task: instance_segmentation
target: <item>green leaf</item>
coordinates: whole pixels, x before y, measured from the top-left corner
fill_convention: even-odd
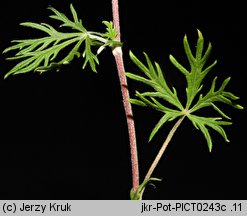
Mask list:
[[[57,63],[58,65],[65,64],[70,60],[72,60],[78,51],[79,47],[78,44],[81,44],[77,41],[84,41],[77,35],[68,35],[64,34],[63,36],[61,35],[48,38],[37,39],[36,41],[32,40],[22,40],[17,42],[20,44],[7,48],[4,52],[16,49],[21,49],[14,57],[8,59],[12,60],[25,58],[26,59],[19,63],[8,72],[5,76],[5,78],[12,74],[17,74],[29,72],[34,70],[41,66],[48,69],[51,68],[51,62],[54,63],[53,61],[57,56],[60,51],[66,47],[76,42],[77,42],[77,46],[75,46],[73,50],[66,55],[66,57]],[[48,45],[53,43],[53,46],[47,48]],[[62,41],[60,43],[57,41]],[[27,47],[24,49],[22,48]]]
[[[212,49],[211,43],[209,43],[207,48],[204,53],[204,39],[200,31],[198,29],[198,38],[196,46],[195,54],[193,54],[186,36],[184,37],[183,42],[185,53],[190,65],[189,69],[180,64],[172,55],[168,56],[171,62],[185,77],[187,82],[186,93],[187,99],[185,108],[179,100],[175,87],[169,88],[162,71],[158,63],[153,64],[148,55],[144,52],[146,62],[145,64],[141,61],[130,51],[130,57],[133,62],[140,70],[142,74],[133,73],[127,72],[126,76],[131,79],[142,83],[152,88],[155,91],[151,91],[140,93],[136,90],[137,101],[131,100],[137,105],[150,107],[163,113],[163,115],[150,134],[149,141],[151,141],[155,135],[167,121],[171,121],[180,116],[187,116],[191,121],[195,127],[201,131],[206,139],[210,152],[212,148],[212,140],[210,134],[209,128],[214,130],[221,134],[226,141],[228,141],[226,134],[222,126],[232,124],[229,122],[223,121],[218,117],[215,118],[209,117],[196,116],[196,111],[206,107],[211,107],[224,118],[230,120],[231,118],[223,112],[223,110],[218,107],[218,104],[223,103],[231,106],[237,109],[244,109],[241,105],[237,104],[235,100],[240,99],[232,93],[225,90],[230,80],[230,78],[225,79],[217,91],[216,88],[216,76],[212,82],[210,90],[204,96],[200,94],[196,102],[196,99],[203,86],[203,81],[208,72],[218,63],[215,60],[210,66],[205,66]],[[164,105],[159,100],[165,101],[168,104]]]
[[[243,107],[239,105],[234,102],[235,100],[240,99],[231,93],[225,91],[225,89],[230,80],[230,77],[226,79],[225,79],[220,88],[216,91],[215,90],[216,83],[217,77],[215,77],[213,81],[210,89],[208,93],[204,96],[201,94],[196,104],[192,107],[190,113],[195,112],[195,111],[205,107],[211,106],[219,112],[219,111],[218,107],[217,109],[214,103],[217,102],[221,102],[229,105],[234,107],[235,108],[239,109],[243,109]],[[221,111],[220,114],[223,114]]]
[[[112,21],[108,22],[109,21],[103,21],[102,23],[106,25],[106,29],[107,31],[104,35],[108,38],[112,40],[114,40],[116,38],[117,34],[117,30],[113,27],[113,23]]]
[[[85,49],[83,53],[84,58],[85,56],[85,61],[83,66],[83,70],[85,68],[88,62],[89,62],[90,65],[93,71],[96,72],[96,64],[100,64],[99,63],[97,56],[91,51],[92,42],[88,36],[87,35],[85,42]]]
[[[211,106],[223,117],[229,120],[230,120],[232,119],[228,116],[221,110],[215,105],[212,103],[211,102]]]
[[[46,36],[41,38],[17,40],[12,41],[13,45],[5,49],[3,53],[14,51],[18,52],[13,56],[6,59],[11,60],[22,60],[18,63],[5,75],[5,79],[11,74],[19,74],[34,71],[42,73],[52,69],[58,69],[63,65],[68,64],[76,57],[83,57],[85,60],[83,65],[83,69],[89,64],[92,70],[96,73],[96,65],[100,63],[96,54],[94,54],[92,47],[97,46],[102,47],[111,46],[122,43],[113,40],[116,31],[113,27],[112,22],[105,21],[104,23],[107,27],[107,33],[102,33],[87,31],[86,28],[82,25],[82,21],[78,17],[77,13],[72,4],[71,3],[70,9],[73,19],[72,21],[64,14],[52,7],[47,8],[54,13],[49,17],[63,23],[59,27],[67,27],[73,30],[72,32],[60,32],[50,25],[45,23],[37,24],[39,23],[27,22],[22,23],[20,25],[38,30],[46,34]],[[81,51],[81,46],[84,41],[85,45],[84,51]],[[64,57],[59,59],[60,53],[62,53]]]
[[[171,121],[178,117],[182,115],[182,113],[181,112],[177,112],[173,111],[171,112],[167,111],[162,118],[161,118],[152,131],[149,138],[149,143],[152,140],[154,136],[158,131],[167,121]]]
[[[154,83],[153,84],[152,80],[147,79],[141,76],[126,72],[125,73],[125,74],[127,77],[132,79],[146,84],[152,86]]]
[[[54,14],[55,15],[51,15],[50,18],[61,21],[63,24],[60,25],[60,27],[68,27],[76,30],[85,33],[88,31],[83,27],[82,22],[83,21],[79,20],[76,12],[72,4],[70,4],[70,9],[74,20],[72,21],[64,14],[60,12],[54,8],[52,7],[48,7],[48,9],[52,11]]]
[[[71,13],[72,13],[74,21],[74,23],[80,23],[76,12],[72,4],[70,4]]]
[[[225,132],[222,126],[225,125],[229,125],[233,124],[231,122],[223,121],[219,118],[203,117],[190,114],[189,113],[188,117],[196,128],[201,130],[207,142],[210,153],[212,150],[212,140],[209,132],[207,128],[208,127],[216,131],[224,138],[226,142],[230,142],[229,141]]]
[[[169,108],[166,106],[165,106],[157,101],[153,96],[155,96],[153,93],[152,96],[148,97],[151,98],[149,99],[148,99],[144,96],[148,96],[152,93],[148,92],[141,93],[137,92],[136,92],[136,96],[143,102],[147,105],[145,106],[149,106],[157,110],[165,113],[168,112],[179,112],[179,113],[182,111],[177,111]],[[150,101],[150,99],[151,99],[153,101]]]
[[[202,87],[201,83],[204,78],[216,63],[216,61],[208,67],[205,69],[203,69],[207,59],[211,51],[212,47],[210,43],[209,44],[207,50],[203,56],[204,39],[200,31],[198,29],[198,38],[196,48],[197,46],[196,52],[196,56],[194,57],[190,48],[190,46],[187,39],[187,36],[185,36],[183,41],[184,45],[185,52],[190,65],[190,72],[186,69],[171,55],[170,54],[170,59],[171,61],[178,70],[184,75],[185,75],[187,82],[187,86],[186,90],[187,98],[186,109],[189,109],[195,97],[200,91]]]
[[[126,76],[134,80],[144,83],[148,85],[154,89],[154,93],[159,92],[160,93],[158,97],[162,98],[162,99],[178,108],[179,110],[183,110],[183,107],[178,98],[176,92],[172,91],[168,86],[163,76],[162,70],[161,69],[158,63],[153,64],[146,53],[144,53],[146,60],[147,65],[144,65],[130,50],[130,57],[131,59],[136,65],[144,74],[144,76],[138,75],[134,75],[136,74],[125,72]]]
[[[136,99],[134,99],[130,98],[129,100],[131,104],[133,104],[141,106],[146,106],[146,104],[140,100]]]

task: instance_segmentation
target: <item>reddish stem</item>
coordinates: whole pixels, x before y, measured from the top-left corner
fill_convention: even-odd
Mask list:
[[[139,186],[139,171],[138,162],[137,147],[136,142],[135,127],[133,118],[133,114],[131,105],[129,101],[129,94],[126,76],[125,75],[124,63],[122,53],[122,48],[120,47],[115,47],[112,51],[115,58],[116,63],[120,82],[121,89],[123,100],[124,107],[127,121],[129,137],[130,145],[131,160],[132,170],[132,181],[133,193],[134,191],[135,193]],[[112,0],[113,23],[118,33],[116,39],[116,40],[120,41],[121,34],[120,32],[119,11],[118,4],[118,0]]]
[[[118,0],[112,0],[112,7],[113,19],[114,27],[117,31],[118,35],[117,33],[116,40],[120,41],[121,39],[120,23],[119,18],[119,13]]]

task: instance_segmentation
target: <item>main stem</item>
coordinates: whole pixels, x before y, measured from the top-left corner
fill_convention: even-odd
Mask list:
[[[132,187],[134,192],[136,192],[139,186],[139,169],[138,162],[137,147],[136,142],[135,127],[133,118],[133,114],[131,105],[129,101],[129,94],[126,76],[125,76],[124,72],[125,72],[122,52],[122,48],[120,47],[117,47],[113,48],[112,52],[114,56],[117,67],[120,83],[123,100],[124,107],[126,116],[128,129],[130,146],[131,159],[132,171]],[[119,15],[118,0],[112,0],[112,4],[113,22],[114,26],[118,33],[116,37],[116,40],[120,41],[121,35],[120,28]]]

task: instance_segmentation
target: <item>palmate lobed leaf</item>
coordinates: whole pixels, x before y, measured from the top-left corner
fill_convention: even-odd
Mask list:
[[[86,30],[78,16],[72,4],[71,3],[70,8],[73,19],[73,22],[64,14],[52,7],[47,8],[54,13],[49,17],[63,23],[59,27],[67,27],[73,30],[72,32],[60,32],[58,31],[50,25],[45,23],[37,24],[39,23],[25,22],[20,24],[23,26],[36,29],[48,35],[41,38],[17,40],[11,41],[15,44],[5,49],[3,53],[17,50],[15,56],[7,58],[9,60],[23,60],[15,65],[5,76],[6,79],[10,74],[17,74],[26,73],[32,71],[36,71],[42,73],[52,69],[59,69],[62,65],[70,63],[75,57],[83,57],[85,60],[83,64],[83,69],[89,64],[92,70],[96,73],[96,65],[100,63],[97,56],[99,52],[95,55],[92,49],[93,46],[98,46],[102,47],[111,46],[120,46],[121,42],[115,41],[116,31],[113,27],[112,22],[103,21],[106,26],[106,33],[99,33]],[[65,47],[67,51],[70,47],[71,48],[63,58],[58,61],[58,56],[63,50],[63,54],[65,54]],[[83,42],[85,42],[84,52],[80,50]]]
[[[71,3],[70,8],[75,22],[70,21],[65,15],[59,12],[55,9],[51,7],[48,8],[53,11],[55,15],[52,15],[51,18],[59,20],[63,22],[62,26],[66,26],[81,31],[69,33],[59,32],[52,27],[48,24],[44,23],[39,24],[30,22],[21,23],[22,26],[33,28],[44,32],[49,35],[45,37],[36,39],[16,40],[12,42],[18,43],[4,50],[3,54],[4,53],[15,50],[19,50],[14,57],[8,58],[9,60],[20,59],[25,59],[10,70],[5,76],[5,78],[12,74],[17,74],[24,73],[32,71],[44,72],[53,68],[59,68],[59,66],[63,64],[68,64],[76,56],[80,56],[79,51],[80,46],[86,38],[86,31],[79,20],[78,20],[76,12]],[[72,49],[64,58],[57,62],[54,61],[58,54],[68,46],[73,45],[71,44],[76,43]],[[93,69],[95,72],[95,67]]]
[[[225,79],[217,91],[216,88],[216,76],[212,83],[211,87],[207,94],[204,97],[201,93],[196,103],[194,103],[196,97],[202,88],[202,81],[210,70],[216,65],[217,61],[215,61],[209,66],[205,67],[205,64],[210,54],[212,47],[210,42],[205,52],[203,54],[204,44],[204,39],[200,31],[198,29],[198,38],[196,48],[195,56],[193,55],[186,35],[184,38],[183,43],[185,52],[190,65],[190,69],[187,69],[183,66],[171,55],[169,57],[173,65],[185,76],[187,83],[186,93],[187,101],[184,109],[177,95],[175,87],[171,90],[166,83],[165,79],[158,63],[152,64],[147,54],[145,54],[147,66],[140,61],[133,53],[129,53],[132,60],[144,74],[145,76],[138,75],[130,72],[126,73],[127,77],[145,84],[153,88],[154,92],[146,92],[142,93],[136,92],[137,99],[131,99],[131,103],[141,106],[147,106],[157,110],[163,112],[163,115],[150,134],[149,142],[157,132],[167,121],[171,121],[181,116],[187,116],[196,128],[200,130],[204,136],[207,142],[209,150],[212,151],[212,140],[210,134],[210,129],[214,130],[220,134],[227,142],[229,141],[223,128],[223,126],[232,124],[231,122],[222,120],[222,118],[229,120],[232,119],[222,111],[218,106],[219,103],[224,103],[238,109],[243,109],[243,107],[235,102],[239,98],[230,92],[224,90],[231,79],[229,78]],[[205,117],[196,115],[196,111],[206,107],[211,107],[222,117]],[[163,99],[169,105],[163,105],[154,98]]]

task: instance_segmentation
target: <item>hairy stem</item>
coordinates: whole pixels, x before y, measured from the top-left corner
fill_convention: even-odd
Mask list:
[[[131,160],[132,172],[132,187],[135,193],[139,186],[139,171],[138,158],[136,141],[135,128],[133,117],[132,109],[131,105],[129,101],[129,94],[126,76],[125,75],[124,63],[122,53],[122,48],[120,47],[115,47],[112,51],[113,55],[114,55],[117,67],[120,83],[123,100],[124,107],[127,121],[129,137],[130,145]],[[118,0],[112,0],[113,23],[118,33],[115,40],[120,41],[121,35],[120,30],[119,13],[118,4]]]
[[[153,162],[148,171],[145,177],[145,180],[151,179],[150,178],[152,174],[159,162],[167,147],[172,138],[176,131],[178,127],[179,127],[186,115],[184,115],[179,118],[179,119],[175,124],[169,133],[167,137],[162,146]],[[142,198],[142,197],[144,190],[143,190],[140,197],[140,201]]]

